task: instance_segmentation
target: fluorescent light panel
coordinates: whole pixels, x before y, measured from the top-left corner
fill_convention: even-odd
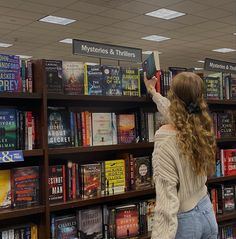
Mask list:
[[[164,8],[163,8],[156,10],[145,14],[145,15],[154,17],[163,19],[168,20],[176,18],[182,16],[186,15],[186,13],[184,13],[168,9]]]
[[[203,68],[201,68],[195,67],[194,70],[198,71],[199,70],[203,70]]]
[[[73,40],[70,38],[65,38],[65,39],[58,41],[62,43],[72,44]]]
[[[59,17],[50,15],[48,16],[47,16],[41,19],[39,19],[39,21],[49,23],[63,25],[67,25],[76,21],[77,20],[67,18]]]
[[[4,47],[5,48],[13,46],[13,44],[4,43],[0,42],[0,47]]]
[[[205,63],[205,61],[201,60],[196,61],[200,63]]]
[[[170,38],[162,36],[156,35],[149,35],[151,36],[142,37],[141,39],[152,41],[160,42],[163,41],[171,39]]]
[[[22,55],[16,55],[22,59],[28,59],[32,58],[32,56]]]
[[[232,34],[236,36],[236,32],[234,33]]]
[[[215,49],[211,51],[223,53],[227,53],[236,51],[235,49],[227,48],[218,48],[220,49]]]
[[[143,51],[142,54],[147,55],[153,54],[151,53],[154,51]],[[157,53],[162,54],[162,52],[159,52]]]

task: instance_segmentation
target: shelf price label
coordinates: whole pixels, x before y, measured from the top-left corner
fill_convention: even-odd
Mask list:
[[[21,150],[17,150],[13,151],[0,151],[0,163],[4,163],[19,162],[24,161],[23,151]]]

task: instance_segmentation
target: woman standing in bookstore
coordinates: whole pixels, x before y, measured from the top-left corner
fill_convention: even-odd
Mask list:
[[[153,174],[156,190],[156,198],[155,221],[152,233],[152,239],[217,239],[218,228],[211,202],[207,192],[206,181],[208,175],[214,172],[215,164],[215,156],[216,146],[212,121],[208,112],[208,108],[204,98],[204,87],[202,79],[196,74],[188,72],[177,74],[172,81],[168,95],[168,99],[157,93],[155,89],[156,79],[155,77],[150,80],[144,79],[146,87],[161,114],[165,117],[168,123],[160,128],[155,135],[155,142],[153,154]]]

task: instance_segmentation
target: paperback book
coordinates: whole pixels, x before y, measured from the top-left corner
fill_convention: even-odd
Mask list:
[[[11,171],[9,170],[0,170],[0,209],[3,208],[7,208],[11,207]]]
[[[153,51],[142,64],[143,71],[147,73],[146,74],[147,79],[150,79],[157,74],[155,73],[160,70],[160,66],[159,53],[158,51]]]

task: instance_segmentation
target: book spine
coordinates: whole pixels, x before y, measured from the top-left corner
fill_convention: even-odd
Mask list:
[[[35,148],[36,146],[36,125],[35,118],[36,117],[32,116],[32,148]]]
[[[66,185],[66,178],[65,165],[62,165],[62,170],[63,184],[63,202],[66,202],[66,190],[67,192]]]
[[[16,149],[20,149],[21,148],[20,143],[21,145],[20,141],[21,143],[20,138],[20,113],[17,109],[16,111],[16,138],[17,140],[16,145]]]
[[[88,74],[87,67],[88,67],[86,63],[84,66],[84,94],[87,95],[88,95]]]
[[[78,145],[78,134],[77,119],[77,113],[75,112],[73,113],[74,121],[74,133],[75,143],[75,147],[78,147],[79,143]]]
[[[22,113],[24,114],[24,123],[25,121],[24,128],[24,133],[25,133],[24,137],[25,145],[24,149],[27,150],[28,148],[28,125],[27,112]]]
[[[33,148],[33,142],[32,140],[33,136],[32,138],[33,133],[31,132],[33,132],[32,125],[32,113],[33,112],[30,111],[26,112],[27,124],[27,132],[28,130],[27,135],[28,139],[27,140],[27,148],[28,150],[32,150]]]
[[[111,114],[112,120],[112,144],[116,144],[118,143],[117,140],[117,128],[116,115],[113,111]]]
[[[81,116],[82,126],[82,137],[83,141],[82,139],[83,143],[83,146],[87,146],[86,141],[87,136],[86,135],[87,131],[86,133],[86,127],[85,116],[85,112],[83,112],[85,111],[81,112]]]
[[[91,114],[87,111],[85,111],[85,120],[86,136],[86,146],[90,146],[90,140],[91,136],[90,138],[90,134],[91,130],[90,132],[91,124],[91,117],[89,117],[89,114]]]
[[[31,61],[27,61],[27,72],[28,86],[28,92],[31,93],[33,92],[33,83],[32,68],[32,63]]]
[[[76,198],[79,198],[80,194],[80,190],[79,185],[80,185],[79,178],[79,167],[78,163],[75,163],[76,171]]]
[[[73,196],[72,198],[72,162],[70,161],[68,161],[67,166],[67,181],[66,179],[67,187],[67,200],[72,200]]]
[[[75,113],[71,112],[70,112],[70,121],[71,135],[72,146],[75,146],[75,132],[74,134],[75,130],[74,115],[73,114]]]
[[[134,190],[135,188],[135,180],[134,182],[135,178],[135,167],[134,169],[135,165],[135,160],[132,153],[131,155],[130,153],[130,184],[131,190]]]
[[[38,229],[37,225],[33,224],[31,226],[31,239],[38,239]]]
[[[140,72],[138,69],[138,95],[140,98],[141,94],[141,86],[140,79],[141,81],[140,76]]]
[[[76,166],[74,162],[72,165],[72,198],[73,200],[76,199]]]
[[[101,193],[102,195],[106,195],[106,187],[105,182],[106,184],[105,180],[106,182],[105,177],[105,163],[103,160],[101,163]]]
[[[21,65],[21,74],[22,88],[22,92],[25,93],[26,91],[26,65],[25,60],[22,60],[20,61]]]

